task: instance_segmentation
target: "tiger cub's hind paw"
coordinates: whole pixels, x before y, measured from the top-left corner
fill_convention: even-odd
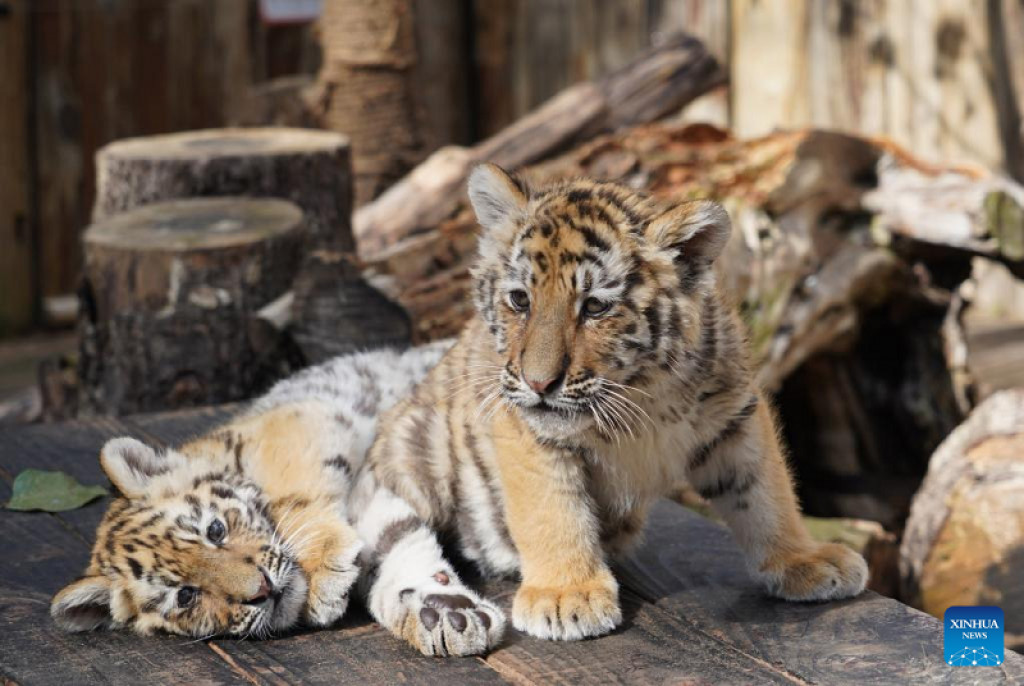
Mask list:
[[[761,575],[770,594],[786,600],[800,602],[833,600],[853,597],[864,591],[868,578],[868,568],[863,556],[841,544],[830,543],[817,546],[808,552],[786,556],[780,563],[763,570]]]

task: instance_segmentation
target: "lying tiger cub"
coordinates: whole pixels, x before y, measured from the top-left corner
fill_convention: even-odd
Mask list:
[[[155,450],[131,437],[111,440],[101,449],[101,466],[122,495],[112,503],[100,525],[86,574],[56,594],[50,612],[60,626],[72,632],[102,628],[129,628],[144,634],[161,631],[198,637],[229,635],[262,637],[302,624],[326,627],[344,615],[360,566],[356,560],[363,547],[350,523],[347,503],[352,483],[373,438],[377,415],[404,395],[437,363],[450,343],[440,343],[400,353],[380,351],[341,357],[282,382],[230,424],[174,450]],[[425,572],[439,593],[425,594],[421,604],[454,614],[469,601],[462,593],[444,593],[446,586],[458,588],[458,576],[446,567]],[[475,621],[485,616],[487,636],[479,642],[493,644],[500,638],[505,622],[500,610],[471,593]]]

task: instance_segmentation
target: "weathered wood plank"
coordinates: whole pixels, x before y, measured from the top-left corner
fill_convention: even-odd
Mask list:
[[[558,684],[601,683],[715,683],[800,684],[807,683],[791,675],[785,666],[772,665],[754,657],[712,633],[699,630],[685,617],[646,602],[627,589],[622,592],[624,623],[615,633],[599,639],[574,642],[552,642],[531,638],[514,631],[501,647],[487,658],[487,663],[511,681],[518,683]]]
[[[128,427],[118,420],[111,418],[32,426],[0,433],[0,490],[8,489],[10,481],[22,470],[30,468],[64,471],[85,484],[98,484],[111,488],[99,465],[99,451],[107,438],[130,433]],[[51,516],[34,513],[1,513],[5,522],[19,515],[38,522],[52,518],[75,535],[86,552],[91,545],[95,531],[110,501],[110,497],[104,497],[82,508]],[[77,559],[72,576],[61,577],[65,583],[84,570],[88,557],[84,554]],[[4,501],[9,491],[3,490]]]
[[[823,604],[796,604],[773,600],[763,595],[746,573],[741,553],[726,531],[720,526],[667,501],[655,507],[644,546],[617,569],[622,583],[672,616],[681,618],[697,631],[710,634],[747,655],[768,664],[784,666],[787,672],[807,682],[836,684],[943,683],[1021,683],[1024,679],[1024,657],[1008,651],[1004,665],[975,671],[947,667],[943,661],[943,629],[940,621],[900,603],[869,592],[853,600]]]
[[[820,605],[783,603],[766,598],[745,573],[742,556],[725,529],[669,502],[656,506],[642,547],[619,568],[626,622],[608,638],[572,643],[544,642],[512,632],[503,646],[485,659],[425,660],[356,610],[334,630],[301,633],[263,642],[219,640],[203,644],[172,637],[143,638],[116,632],[72,636],[56,631],[47,615],[50,595],[84,568],[93,530],[108,500],[58,516],[0,511],[0,536],[6,545],[0,564],[0,675],[23,684],[168,682],[277,684],[284,683],[494,683],[664,682],[753,683],[907,683],[1018,682],[1024,679],[1024,658],[1009,653],[1003,667],[956,671],[942,664],[941,622],[900,604],[870,593],[852,601]],[[230,417],[231,409],[210,408],[123,420],[94,420],[10,430],[0,434],[0,498],[7,498],[14,473],[27,466],[63,469],[85,482],[103,483],[96,457],[104,439],[125,433],[153,442],[180,442]],[[485,590],[508,609],[515,587],[512,581],[486,583]]]
[[[227,422],[236,413],[242,409],[243,404],[226,404],[178,411],[138,415],[128,417],[123,421],[126,425],[140,432],[136,437],[142,440],[158,440],[169,445],[180,445],[203,434],[219,425]]]

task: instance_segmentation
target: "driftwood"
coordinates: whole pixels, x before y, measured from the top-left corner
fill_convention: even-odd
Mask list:
[[[349,216],[351,211],[351,184],[348,139],[343,135],[316,130],[277,128],[237,128],[195,131],[117,141],[101,149],[97,155],[97,191],[93,214],[94,221],[146,204],[173,199],[214,196],[277,197],[295,202],[304,212],[311,246],[347,250],[353,247]]]
[[[285,354],[274,342],[249,332],[258,311],[290,288],[302,256],[304,237],[303,214],[295,204],[275,199],[216,198],[184,200],[148,205],[94,223],[84,234],[85,263],[81,295],[79,376],[86,406],[95,411],[119,414],[230,401],[251,396],[288,369]]]
[[[402,241],[436,226],[454,213],[465,200],[464,182],[473,165],[487,160],[512,169],[537,162],[602,132],[656,120],[678,110],[699,96],[724,83],[725,75],[719,64],[696,38],[678,34],[623,68],[596,82],[581,83],[566,90],[504,130],[471,148],[447,147],[436,152],[373,202],[356,210],[353,225],[361,256],[366,259],[378,259]]]
[[[965,365],[959,286],[970,274],[970,259],[980,253],[1019,268],[1013,248],[1024,234],[1017,188],[969,169],[937,168],[921,162],[887,142],[823,131],[786,132],[742,142],[713,127],[654,124],[596,138],[561,156],[524,170],[537,183],[574,176],[613,180],[650,191],[666,200],[708,196],[721,199],[730,211],[735,230],[720,265],[721,282],[737,303],[747,324],[762,386],[779,393],[781,413],[800,420],[785,423],[808,509],[819,515],[871,518],[896,528],[902,522],[932,451],[973,405],[972,379]],[[471,314],[468,269],[475,251],[476,223],[468,204],[455,194],[424,195],[421,215],[442,218],[376,253],[377,243],[369,238],[367,277],[410,314],[415,341],[453,335]],[[903,212],[893,171],[917,175],[926,184],[953,180],[967,191],[945,197],[945,222],[971,225],[972,243],[956,242]],[[998,227],[999,241],[991,242],[984,227]],[[430,168],[430,160],[410,175],[415,178]],[[404,223],[406,214],[398,212],[394,226]]]
[[[1024,570],[1024,518],[1021,507],[1024,491],[1024,388],[998,392],[980,405],[969,418],[944,441],[931,459],[926,479],[915,497],[899,554],[903,599],[938,617],[951,605],[1000,605],[1005,613],[1007,647],[1024,650],[1024,597],[1021,593]]]

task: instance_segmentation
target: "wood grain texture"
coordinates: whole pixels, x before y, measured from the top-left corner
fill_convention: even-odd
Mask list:
[[[868,591],[856,599],[824,604],[788,603],[767,598],[753,583],[744,570],[742,556],[724,528],[665,501],[654,508],[642,548],[617,569],[623,584],[670,614],[682,618],[697,630],[713,635],[755,659],[783,667],[796,678],[809,683],[852,684],[937,683],[976,683],[977,678],[989,683],[1020,683],[1024,678],[1024,657],[1008,651],[1004,666],[974,673],[947,667],[942,659],[942,622],[902,604]]]
[[[28,35],[28,0],[15,0],[7,3],[7,15],[0,20],[0,103],[4,103],[0,110],[0,247],[0,333],[0,337],[24,330],[32,323],[36,297],[33,275],[35,266],[33,254],[29,182],[30,177],[28,136],[29,128],[28,66],[26,62],[26,43]]]
[[[0,559],[0,676],[20,684],[126,684],[165,682],[213,684],[484,683],[826,683],[833,684],[952,683],[1018,683],[1024,679],[1024,658],[1010,653],[1002,668],[952,669],[941,663],[941,622],[891,600],[869,593],[855,600],[829,604],[793,604],[767,599],[747,577],[739,550],[724,529],[670,502],[656,505],[641,549],[617,567],[624,604],[625,624],[609,637],[570,643],[540,641],[511,632],[503,646],[484,659],[434,660],[419,657],[356,609],[333,630],[298,633],[272,640],[190,642],[179,637],[142,637],[117,632],[71,635],[56,631],[47,615],[50,594],[79,574],[86,561],[93,528],[108,503],[106,499],[82,509],[57,515],[0,511],[0,532],[6,548]],[[156,443],[179,440],[204,431],[230,414],[233,408],[210,408],[185,412],[39,426],[0,432],[0,498],[7,498],[14,473],[27,466],[65,470],[87,483],[105,483],[97,461],[98,449],[109,436],[128,434]],[[485,583],[483,590],[508,608],[515,586],[511,581]]]
[[[732,0],[732,124],[737,136],[759,136],[778,128],[818,126],[887,136],[931,161],[970,161],[1020,174],[1022,167],[1020,107],[1024,92],[1015,89],[1013,69],[1020,66],[1020,3],[984,0],[828,2],[808,0]]]
[[[728,61],[729,12],[730,0],[511,0],[473,0],[474,62],[478,135],[482,137],[495,134],[560,92],[578,82],[600,78],[622,67],[636,56],[676,32],[684,31],[701,39],[720,62]]]

